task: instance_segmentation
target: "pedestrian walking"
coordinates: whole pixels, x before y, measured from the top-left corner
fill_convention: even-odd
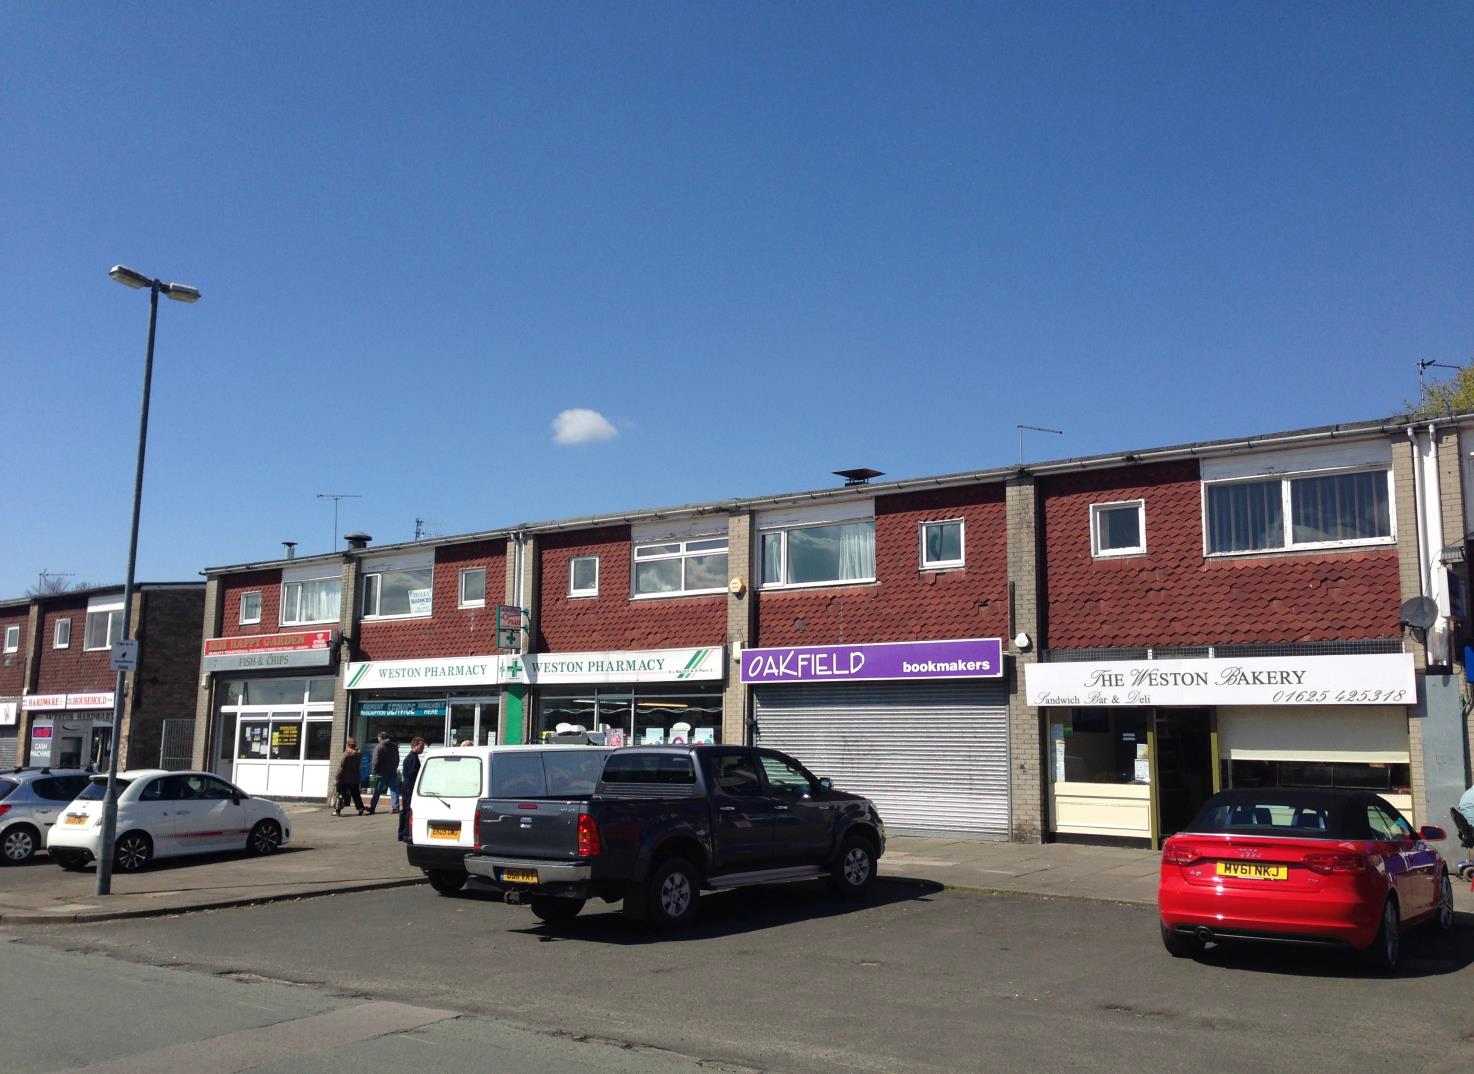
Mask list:
[[[378,801],[386,788],[390,793],[391,812],[399,812],[399,753],[398,746],[386,732],[378,732],[378,742],[372,756],[371,771],[374,776],[374,789],[367,812],[371,815],[375,813]]]
[[[411,740],[409,752],[403,762],[401,781],[401,793],[402,805],[399,815],[399,839],[404,842],[409,842],[411,838],[410,825],[410,805],[414,788],[421,766],[420,754],[425,747],[425,739],[417,736]]]
[[[345,744],[345,750],[340,760],[336,777],[337,801],[334,815],[341,815],[343,809],[351,798],[357,809],[358,814],[362,815],[365,811],[360,792],[362,754],[357,745],[356,739],[349,737]]]

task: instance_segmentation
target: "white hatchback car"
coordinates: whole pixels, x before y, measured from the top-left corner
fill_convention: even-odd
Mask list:
[[[271,853],[290,839],[290,826],[285,813],[274,801],[253,797],[222,778],[206,772],[153,770],[120,772],[114,867],[121,871],[137,871],[156,858],[244,849],[257,855]],[[47,847],[53,861],[67,869],[78,870],[98,857],[107,775],[94,775],[86,789],[66,808],[48,833]]]

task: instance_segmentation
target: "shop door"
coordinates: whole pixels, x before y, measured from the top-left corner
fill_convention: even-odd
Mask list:
[[[479,713],[480,705],[476,703],[452,703],[450,707],[447,745],[458,745],[469,740],[474,744],[479,744],[482,740],[479,734]]]
[[[1155,835],[1158,843],[1186,826],[1214,791],[1215,760],[1213,756],[1213,712],[1209,709],[1157,709],[1154,716],[1153,754],[1154,782],[1156,810],[1154,819]]]

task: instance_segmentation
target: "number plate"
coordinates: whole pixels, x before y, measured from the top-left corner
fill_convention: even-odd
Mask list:
[[[502,880],[507,883],[538,884],[538,873],[534,870],[504,869],[501,875]]]
[[[64,822],[69,825],[82,825],[88,823],[89,817],[85,815],[68,815]]]
[[[460,832],[460,823],[440,823],[432,822],[427,824],[428,835],[430,839],[458,840]]]
[[[1216,866],[1217,876],[1263,880],[1276,880],[1280,881],[1288,879],[1288,867],[1283,865],[1272,865],[1249,862],[1227,862],[1219,861]]]

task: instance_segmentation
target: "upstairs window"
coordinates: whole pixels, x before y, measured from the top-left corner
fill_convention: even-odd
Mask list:
[[[362,615],[366,618],[379,618],[427,616],[431,615],[433,566],[420,568],[383,571],[364,575]],[[484,579],[483,575],[483,602],[484,598]]]
[[[459,606],[463,608],[484,607],[486,594],[486,569],[483,567],[462,569],[459,574]]]
[[[89,607],[85,625],[84,646],[85,650],[105,650],[110,648],[113,642],[122,639],[122,628],[123,610],[121,602],[113,605]]]
[[[1208,555],[1284,549],[1326,548],[1369,543],[1390,543],[1394,537],[1391,514],[1390,470],[1378,469],[1218,483],[1205,485],[1205,544]]]
[[[637,545],[634,549],[634,596],[642,597],[721,592],[726,588],[728,569],[728,538],[720,536]]]
[[[283,584],[281,619],[282,625],[296,625],[316,623],[338,622],[340,617],[341,580],[339,576],[287,582]]]
[[[579,556],[572,559],[569,565],[569,583],[568,596],[573,597],[589,597],[598,595],[599,571],[599,556]]]
[[[71,618],[63,618],[56,621],[54,626],[53,643],[53,649],[64,649],[69,648],[71,632]]]
[[[964,565],[964,522],[959,519],[946,521],[926,522],[920,523],[921,565],[923,569],[934,569],[960,567]]]
[[[1143,499],[1112,503],[1095,504],[1090,507],[1092,554],[1096,558],[1139,554],[1146,552],[1144,508]]]
[[[14,653],[18,651],[20,642],[20,629],[19,625],[10,625],[5,628],[3,648],[4,653]]]
[[[762,582],[765,587],[803,586],[872,581],[875,577],[874,519],[862,521],[781,529],[765,532],[761,536]]]
[[[239,621],[240,625],[260,624],[262,612],[262,595],[260,591],[248,591],[241,594]]]

